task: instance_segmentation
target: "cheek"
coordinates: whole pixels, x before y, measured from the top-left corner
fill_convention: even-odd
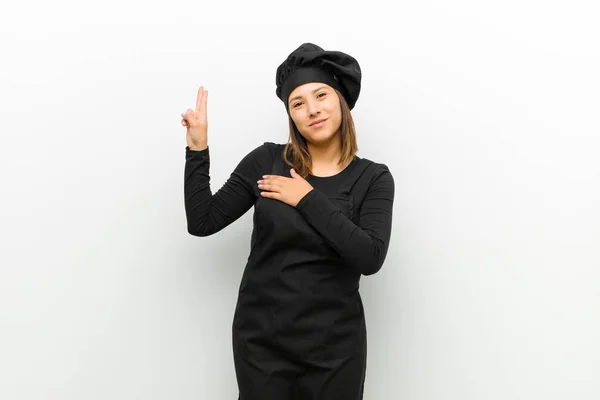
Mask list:
[[[292,112],[291,111],[290,116],[292,120],[296,126],[301,126],[303,122],[303,121],[302,117],[301,117],[294,112]]]
[[[336,123],[336,124],[340,124],[342,119],[341,108],[340,110],[339,104],[337,107],[332,109],[331,114]]]
[[[327,104],[327,108],[332,116],[335,116],[336,119],[341,119],[341,109],[339,103],[340,102],[336,99],[335,101],[331,101]]]

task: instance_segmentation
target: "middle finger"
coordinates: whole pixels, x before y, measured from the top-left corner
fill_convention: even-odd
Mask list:
[[[261,189],[272,191],[276,191],[280,189],[280,185],[273,183],[269,183],[265,181],[259,181],[258,183],[258,187]]]
[[[197,93],[196,110],[196,111],[200,111],[200,110],[202,103],[202,98],[204,94],[204,86],[200,86]]]

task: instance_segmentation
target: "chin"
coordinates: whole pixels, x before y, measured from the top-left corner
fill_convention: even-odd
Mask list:
[[[321,133],[313,133],[310,135],[304,135],[305,138],[308,142],[317,144],[320,143],[326,143],[331,141],[335,139],[335,133],[328,132],[328,133],[323,132]]]

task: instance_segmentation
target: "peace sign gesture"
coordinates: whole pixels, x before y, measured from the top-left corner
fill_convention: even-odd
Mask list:
[[[196,110],[187,109],[186,112],[181,114],[182,119],[181,121],[182,125],[186,126],[187,130],[186,138],[187,144],[192,150],[200,150],[204,149],[208,146],[207,139],[208,122],[207,121],[207,103],[208,91],[204,90],[204,86],[200,86],[198,90],[196,105]]]

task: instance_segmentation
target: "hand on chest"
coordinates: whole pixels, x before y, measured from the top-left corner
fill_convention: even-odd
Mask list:
[[[308,176],[304,182],[314,190],[324,194],[310,200],[303,207],[315,207],[322,212],[322,218],[331,218],[331,224],[337,224],[341,221],[339,217],[346,218],[358,225],[360,202],[364,197],[363,184],[356,185],[360,178],[367,164],[362,162],[358,161],[339,174],[330,177]],[[295,207],[273,198],[266,198],[259,194],[255,206],[255,224],[265,233],[272,237],[279,235],[286,238],[296,238],[300,236],[314,236],[319,234],[312,227],[303,214]],[[272,169],[269,174],[287,179],[292,178],[290,167],[281,160],[275,160]],[[341,214],[333,215],[336,211]],[[359,193],[354,193],[357,189]]]

